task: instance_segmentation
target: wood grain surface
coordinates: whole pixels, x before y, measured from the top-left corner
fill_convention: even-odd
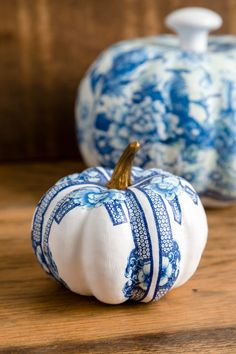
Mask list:
[[[82,76],[88,67],[97,56],[99,52],[114,42],[124,39],[157,34],[167,31],[163,24],[165,16],[171,11],[177,8],[187,6],[202,6],[210,8],[218,12],[225,20],[220,32],[236,34],[236,0],[101,0],[7,0],[0,3],[0,66],[1,70],[0,89],[0,160],[32,159],[36,158],[69,157],[78,155],[76,143],[74,124],[74,108],[77,86]]]
[[[171,292],[159,302],[151,304],[140,304],[126,303],[121,305],[111,306],[100,303],[93,298],[80,296],[72,293],[47,277],[39,265],[31,249],[30,234],[31,219],[35,206],[42,194],[63,175],[80,170],[82,166],[76,162],[63,162],[51,164],[10,164],[0,165],[0,320],[0,353],[30,353],[34,354],[47,353],[187,353],[236,353],[236,206],[218,210],[208,210],[209,230],[209,240],[199,268],[190,281],[183,286]]]

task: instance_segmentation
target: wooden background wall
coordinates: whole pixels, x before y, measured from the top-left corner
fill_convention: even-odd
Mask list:
[[[116,41],[126,38],[156,34],[166,32],[163,23],[163,18],[171,11],[182,6],[205,6],[218,12],[224,18],[224,24],[220,32],[236,34],[236,0],[61,0],[0,0],[0,160],[32,159],[73,157],[78,156],[75,136],[74,121],[74,104],[77,86],[82,75],[101,50]]]

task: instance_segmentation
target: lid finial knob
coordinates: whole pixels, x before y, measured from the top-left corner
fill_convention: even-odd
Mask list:
[[[208,33],[211,31],[218,29],[222,24],[222,18],[218,14],[211,10],[205,8],[197,7],[189,7],[187,8],[179,9],[171,13],[166,17],[165,22],[166,26],[171,29],[175,31],[179,35],[180,45],[181,49],[185,51],[191,51],[200,53],[207,51]]]

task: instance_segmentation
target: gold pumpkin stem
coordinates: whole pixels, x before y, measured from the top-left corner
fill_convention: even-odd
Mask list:
[[[112,189],[124,190],[128,188],[131,184],[131,171],[133,163],[134,158],[136,153],[139,149],[140,148],[140,144],[138,141],[134,141],[128,145],[122,154],[115,168],[111,177],[111,180],[106,184],[107,188]]]

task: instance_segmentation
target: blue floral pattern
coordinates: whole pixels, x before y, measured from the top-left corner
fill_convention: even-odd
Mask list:
[[[106,184],[110,177],[110,170],[106,168],[89,168],[87,169],[81,173],[75,173],[71,175],[62,178],[55,184],[57,185],[63,183],[73,183],[73,182],[81,184],[91,184],[102,185]]]
[[[162,267],[160,279],[159,285],[162,286],[166,285],[168,283],[169,279],[171,276],[173,271],[171,262],[170,262],[169,258],[164,256],[162,259]]]
[[[121,191],[105,189],[96,187],[92,188],[91,187],[89,188],[85,188],[74,191],[72,196],[75,202],[76,202],[82,207],[91,208],[98,207],[105,204],[106,203],[116,200],[123,201],[125,200],[125,196],[123,192]]]
[[[151,281],[151,261],[145,261],[139,257],[135,248],[131,253],[129,259],[127,267],[125,273],[125,275],[128,280],[125,285],[123,291],[126,297],[130,299],[140,300],[140,297],[137,299],[138,294],[142,294],[141,296],[146,293],[150,285]],[[135,298],[134,295],[134,289],[135,291]]]
[[[163,175],[161,176],[155,177],[150,180],[150,183],[144,188],[154,190],[165,197],[168,201],[172,201],[176,198],[175,197],[179,195],[181,190],[180,188],[181,184],[181,180],[177,177],[173,176],[167,176]]]
[[[139,140],[143,146],[137,157],[136,164],[142,167],[160,167],[189,180],[200,194],[217,200],[228,201],[236,201],[236,71],[235,67],[236,53],[236,38],[228,36],[212,37],[209,41],[208,52],[204,54],[185,53],[180,50],[176,37],[166,35],[118,43],[103,53],[90,69],[81,84],[77,104],[78,138],[82,153],[88,164],[99,164],[113,168],[124,147],[132,140]]]
[[[110,190],[106,188],[88,186],[90,187],[85,187],[74,190],[70,194],[66,196],[64,203],[60,203],[60,207],[57,207],[57,211],[55,215],[55,221],[59,224],[63,218],[68,212],[77,207],[91,209],[104,205],[106,207],[114,226],[128,221],[127,220],[125,214],[120,203],[125,201],[125,196],[124,192],[116,190]]]

